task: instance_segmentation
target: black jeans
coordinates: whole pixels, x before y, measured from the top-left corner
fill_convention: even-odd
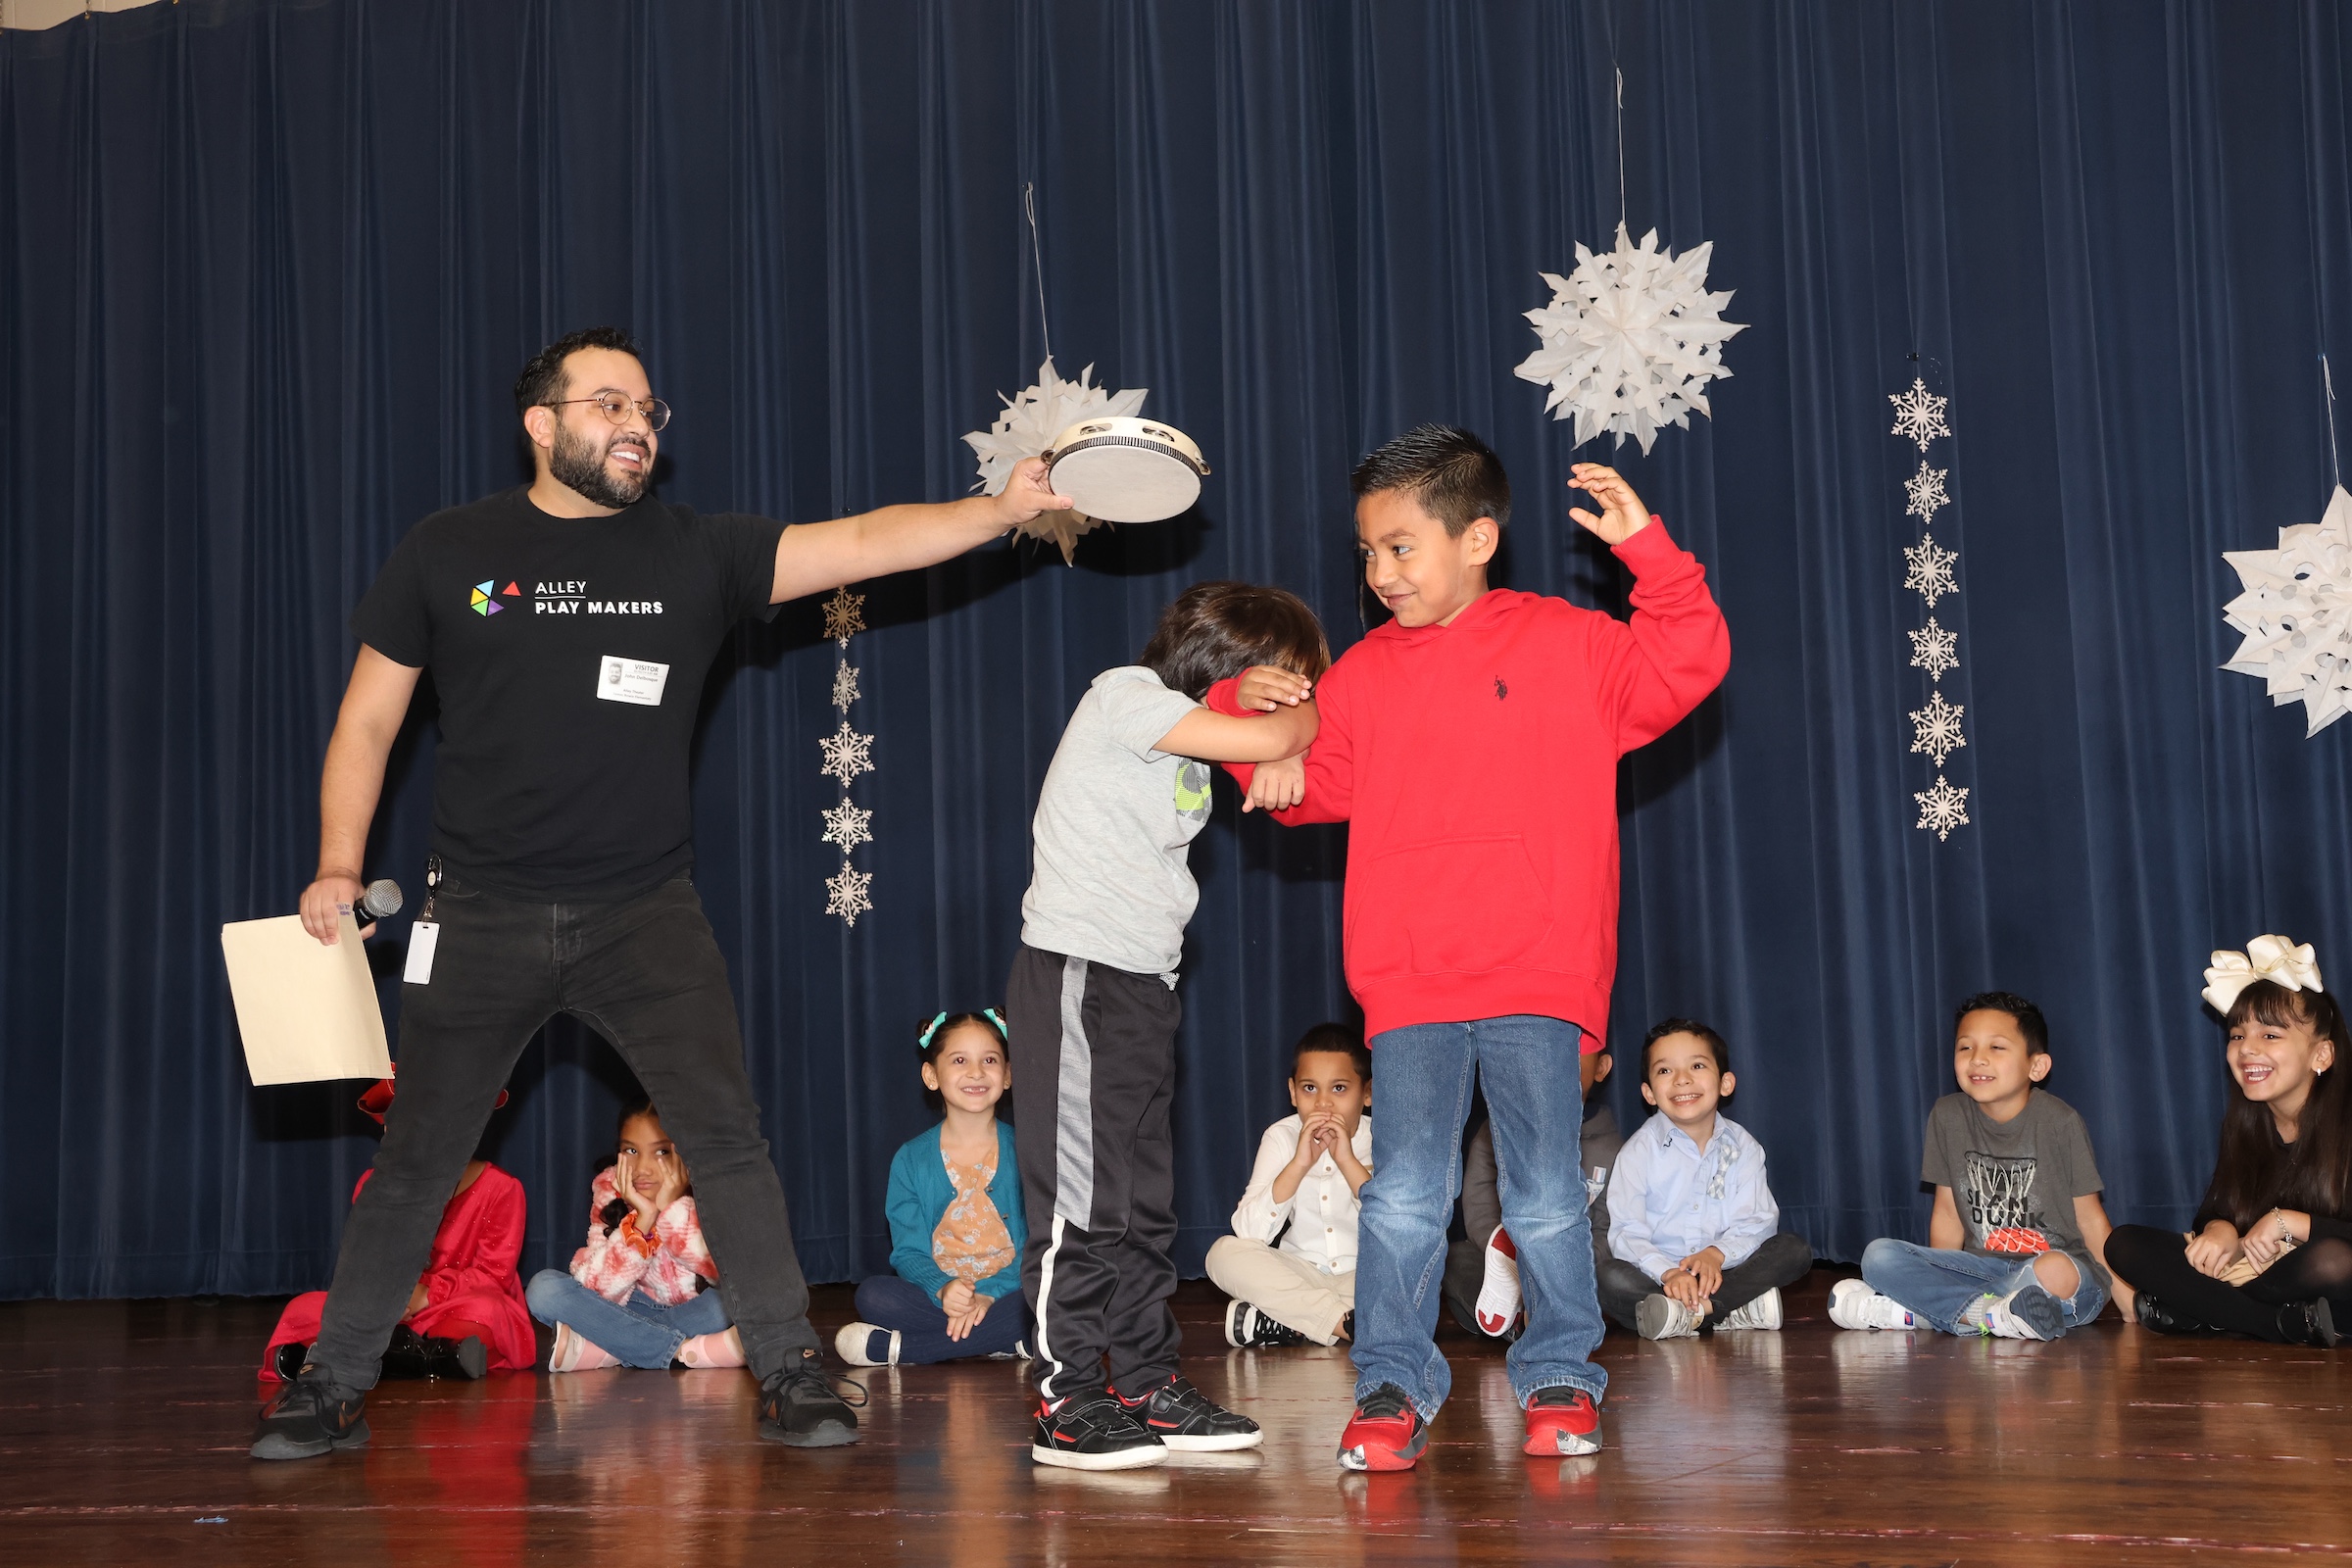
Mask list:
[[[816,1346],[781,1184],[760,1133],[725,966],[691,882],[682,875],[642,896],[618,903],[551,905],[505,900],[445,879],[433,898],[441,934],[429,984],[404,986],[397,1087],[371,1178],[349,1215],[312,1361],[333,1384],[366,1391],[378,1380],[381,1354],[426,1261],[444,1206],[520,1053],[543,1024],[559,1011],[578,1017],[614,1045],[653,1102],[688,1167],[725,1303],[755,1374],[764,1377]]]
[[[1766,1240],[1744,1262],[1723,1270],[1722,1285],[1711,1298],[1712,1311],[1699,1327],[1705,1330],[1769,1291],[1794,1284],[1811,1269],[1813,1258],[1809,1242],[1790,1233],[1780,1233]],[[1596,1282],[1603,1311],[1610,1319],[1629,1331],[1638,1332],[1636,1312],[1640,1302],[1649,1295],[1663,1294],[1660,1285],[1633,1264],[1613,1257],[1599,1267]]]
[[[2289,1252],[2242,1287],[2201,1273],[2186,1260],[2186,1240],[2180,1232],[2137,1225],[2115,1226],[2106,1247],[2106,1262],[2117,1277],[2153,1298],[2181,1321],[2276,1343],[2287,1341],[2279,1323],[2280,1306],[2327,1298],[2340,1322],[2352,1321],[2352,1244],[2335,1237],[2319,1237]]]

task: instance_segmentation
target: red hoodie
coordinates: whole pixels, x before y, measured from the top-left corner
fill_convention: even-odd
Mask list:
[[[1367,1037],[1408,1025],[1527,1014],[1562,1018],[1581,1027],[1587,1052],[1601,1050],[1616,957],[1619,886],[1617,759],[1675,725],[1720,682],[1729,664],[1729,632],[1699,564],[1655,518],[1613,551],[1635,575],[1630,622],[1533,594],[1491,589],[1445,625],[1380,625],[1334,663],[1314,692],[1322,725],[1307,757],[1304,801],[1276,817],[1286,824],[1349,820],[1344,948],[1348,984],[1365,1010]],[[1230,681],[1210,691],[1209,706],[1235,713]],[[1231,768],[1246,786],[1253,768]]]

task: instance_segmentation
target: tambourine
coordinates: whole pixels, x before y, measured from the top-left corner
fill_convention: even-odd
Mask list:
[[[1169,425],[1141,417],[1109,416],[1082,420],[1061,431],[1045,455],[1049,485],[1088,516],[1113,522],[1153,522],[1176,516],[1196,503],[1208,468],[1195,441]]]

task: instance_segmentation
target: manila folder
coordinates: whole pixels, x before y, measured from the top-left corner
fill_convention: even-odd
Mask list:
[[[259,1085],[342,1079],[379,1079],[390,1075],[386,1034],[368,958],[353,916],[345,912],[337,944],[324,947],[305,931],[298,915],[223,924],[220,936],[252,1082]]]

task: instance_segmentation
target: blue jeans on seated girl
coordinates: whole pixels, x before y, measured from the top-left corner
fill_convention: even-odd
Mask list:
[[[639,1291],[623,1303],[613,1303],[588,1289],[564,1270],[547,1269],[533,1276],[526,1289],[526,1303],[533,1316],[546,1324],[566,1326],[631,1368],[668,1369],[685,1341],[707,1333],[721,1333],[731,1325],[719,1290],[704,1290],[688,1301],[665,1306]]]
[[[1026,1308],[1018,1292],[997,1298],[981,1321],[960,1341],[947,1335],[947,1316],[939,1302],[920,1287],[894,1274],[869,1278],[858,1286],[854,1302],[858,1320],[901,1334],[899,1364],[925,1364],[1011,1351],[1029,1333]]]
[[[1600,1401],[1607,1374],[1590,1359],[1603,1337],[1581,1155],[1583,1112],[1579,1027],[1561,1019],[1520,1014],[1466,1022],[1414,1025],[1383,1032],[1372,1043],[1378,1083],[1372,1176],[1361,1191],[1353,1356],[1359,1401],[1385,1383],[1401,1388],[1425,1417],[1433,1417],[1450,1391],[1450,1368],[1434,1343],[1450,1216],[1462,1170],[1460,1144],[1474,1080],[1483,1081],[1495,1142],[1502,1223],[1515,1245],[1529,1324],[1506,1357],[1511,1386],[1521,1402],[1542,1389],[1570,1386]]]
[[[2002,1257],[1926,1247],[1884,1237],[1868,1245],[1862,1260],[1863,1279],[1874,1291],[1898,1302],[1925,1324],[1947,1334],[1976,1334],[1979,1329],[1960,1326],[1959,1318],[1984,1297],[2003,1298],[2020,1293],[2011,1309],[2037,1328],[2054,1329],[2051,1337],[2093,1320],[2105,1306],[2108,1293],[2093,1273],[2076,1262],[2080,1280],[2073,1298],[2059,1298],[2036,1282],[2034,1256]]]

